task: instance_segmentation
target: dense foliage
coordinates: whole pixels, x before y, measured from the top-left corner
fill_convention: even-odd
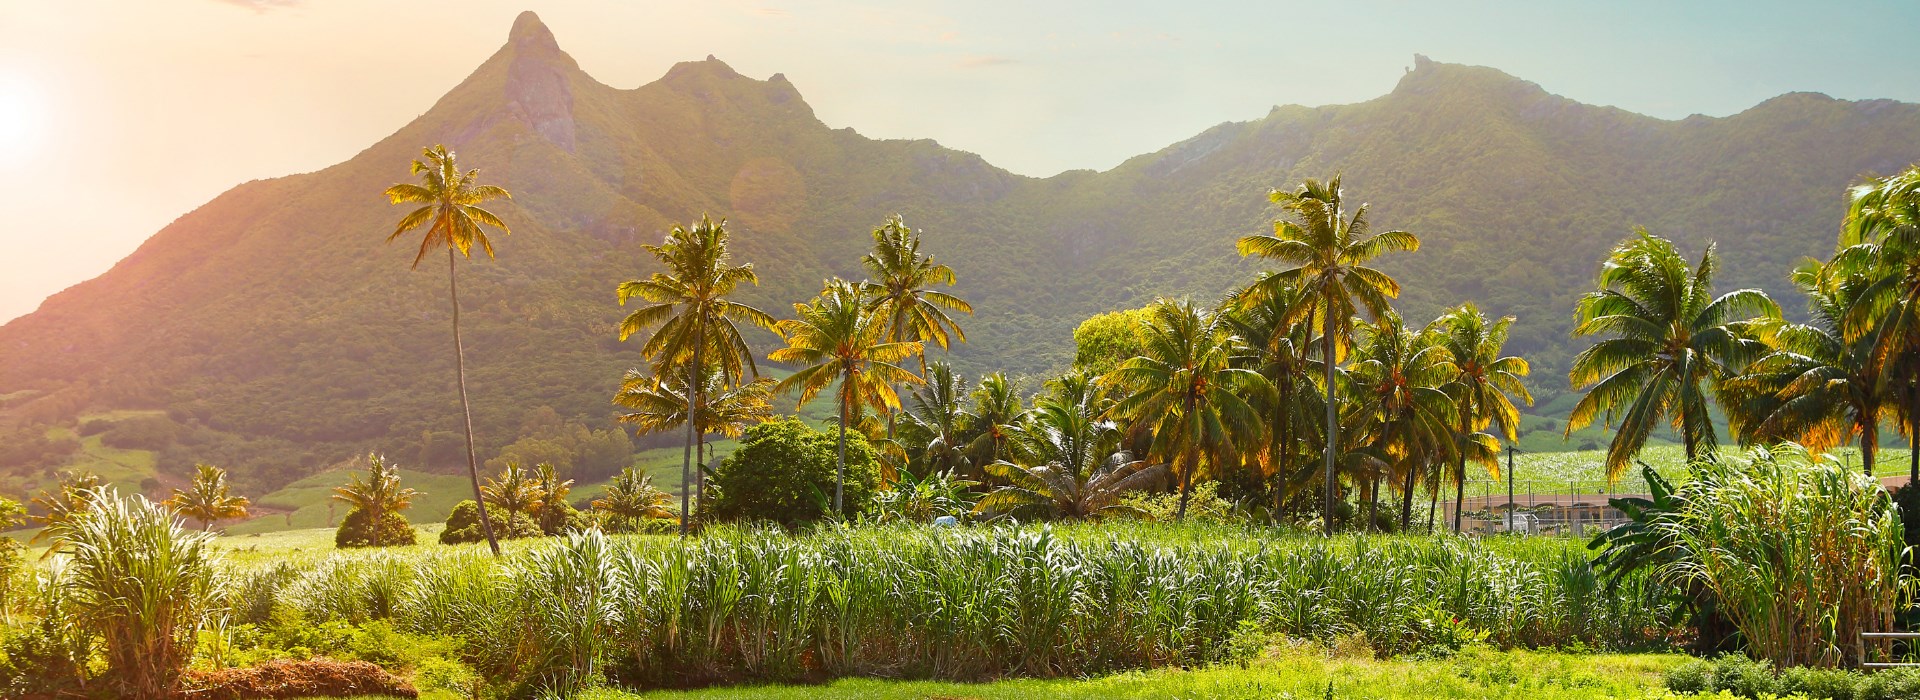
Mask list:
[[[836,477],[836,435],[815,429],[798,420],[783,419],[758,424],[746,430],[737,448],[721,464],[712,476],[711,513],[718,518],[773,522],[789,527],[815,522],[830,513]],[[865,510],[879,484],[879,468],[873,450],[859,433],[847,435],[844,516],[852,516]]]

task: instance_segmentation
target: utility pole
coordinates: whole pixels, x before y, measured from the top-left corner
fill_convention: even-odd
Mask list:
[[[1508,519],[1507,526],[1510,533],[1518,521],[1515,511],[1514,482],[1514,456],[1517,449],[1510,444],[1508,448],[1507,473],[1509,490]]]

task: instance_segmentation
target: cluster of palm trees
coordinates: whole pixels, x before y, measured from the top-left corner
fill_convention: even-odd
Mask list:
[[[1809,260],[1791,273],[1791,282],[1808,297],[1808,322],[1784,321],[1776,303],[1759,290],[1743,289],[1715,297],[1710,286],[1719,265],[1712,246],[1690,267],[1670,242],[1642,231],[1613,251],[1600,274],[1600,289],[1581,299],[1577,334],[1606,336],[1575,359],[1571,380],[1588,391],[1567,423],[1571,431],[1602,417],[1620,427],[1608,451],[1609,474],[1618,474],[1663,423],[1679,436],[1689,459],[1710,457],[1719,443],[1711,411],[1716,402],[1741,444],[1766,444],[1791,440],[1818,452],[1857,442],[1866,474],[1872,475],[1883,423],[1912,438],[1915,417],[1920,411],[1920,227],[1920,167],[1855,187],[1836,251],[1828,261]],[[1909,476],[1920,481],[1920,451],[1916,451]]]

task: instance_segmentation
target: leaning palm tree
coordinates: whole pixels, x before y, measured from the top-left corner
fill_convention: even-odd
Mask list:
[[[860,261],[876,281],[862,283],[861,288],[872,310],[886,319],[889,339],[895,341],[917,341],[924,344],[920,358],[922,375],[926,372],[925,346],[932,345],[946,350],[953,341],[966,342],[964,333],[948,311],[972,314],[971,305],[956,296],[928,288],[937,285],[953,286],[957,280],[952,269],[920,254],[921,234],[907,226],[900,215],[894,214],[872,232],[874,249]]]
[[[1865,474],[1873,476],[1881,419],[1893,415],[1891,388],[1882,378],[1883,366],[1873,359],[1873,338],[1867,334],[1848,341],[1843,326],[1860,290],[1871,282],[1866,275],[1835,275],[1840,269],[1811,260],[1793,272],[1792,281],[1808,297],[1812,323],[1780,323],[1765,332],[1770,350],[1727,385],[1728,412],[1740,429],[1743,444],[1767,444],[1790,440],[1820,453],[1858,438]]]
[[[457,253],[470,259],[472,250],[476,245],[491,259],[495,253],[484,227],[498,228],[503,235],[510,232],[506,224],[480,204],[495,198],[510,198],[510,194],[501,187],[477,184],[478,169],[460,172],[454,153],[439,145],[423,150],[424,160],[412,161],[411,172],[420,177],[420,184],[397,183],[383,192],[391,204],[420,204],[401,220],[386,240],[390,243],[410,231],[424,227],[425,231],[412,266],[416,268],[433,249],[443,247],[447,250],[457,383],[463,412],[470,482],[477,500],[481,497],[472,416],[467,390],[459,322],[460,313],[455,262]],[[482,529],[495,556],[501,553],[488,521],[483,503],[480,514]]]
[[[713,365],[705,373],[695,428],[695,463],[705,464],[704,438],[711,433],[730,438],[739,437],[747,426],[771,419],[773,415],[771,398],[774,381],[765,377],[731,385],[721,368]],[[636,432],[643,434],[667,432],[685,425],[688,408],[693,402],[693,392],[688,390],[685,376],[676,373],[666,380],[637,370],[629,370],[614,400],[614,404],[633,410],[617,417],[618,421],[636,426]],[[695,488],[697,498],[705,499],[705,470],[700,470]]]
[[[1152,429],[1152,452],[1174,466],[1180,481],[1180,502],[1175,518],[1184,518],[1195,474],[1204,462],[1218,464],[1238,454],[1241,445],[1258,436],[1261,421],[1249,397],[1272,391],[1264,378],[1254,371],[1239,366],[1244,347],[1218,314],[1204,314],[1189,302],[1158,299],[1150,308],[1143,336],[1142,354],[1126,361],[1106,375],[1104,381],[1120,394],[1107,413]]]
[[[1366,264],[1388,251],[1417,251],[1420,239],[1410,233],[1398,230],[1372,234],[1366,203],[1347,213],[1339,175],[1325,182],[1309,179],[1294,191],[1272,190],[1269,198],[1280,205],[1289,217],[1274,221],[1274,234],[1242,237],[1236,244],[1241,255],[1273,259],[1291,266],[1267,276],[1243,293],[1258,298],[1289,288],[1303,290],[1312,301],[1300,304],[1288,315],[1289,321],[1316,313],[1322,324],[1321,346],[1326,434],[1324,462],[1325,480],[1325,525],[1327,534],[1332,534],[1338,420],[1333,393],[1336,384],[1334,374],[1350,319],[1361,309],[1375,319],[1390,309],[1390,302],[1401,290],[1396,280]]]
[[[668,233],[663,244],[644,246],[666,269],[648,277],[622,283],[617,291],[621,305],[636,298],[648,303],[628,315],[618,328],[621,341],[647,329],[658,327],[642,348],[642,354],[653,362],[655,375],[680,374],[691,391],[690,404],[698,408],[705,402],[704,385],[698,378],[711,365],[719,368],[726,384],[737,384],[747,375],[759,377],[753,354],[740,330],[741,323],[775,330],[777,321],[761,310],[728,299],[742,284],[758,284],[751,264],[733,265],[725,219],[715,222],[705,215],[691,228],[676,226]],[[687,433],[683,457],[682,513],[690,512],[692,473],[697,421],[685,421]],[[683,517],[682,534],[687,534],[689,525]]]
[[[1018,462],[1000,460],[986,466],[987,472],[1007,482],[980,499],[974,512],[1018,518],[1093,519],[1132,510],[1120,502],[1121,496],[1166,478],[1167,464],[1150,464],[1119,448],[1121,432],[1113,423],[1100,419],[1104,407],[1094,391],[1041,398],[1011,434],[1011,450]]]
[[[845,438],[850,422],[866,409],[897,410],[901,405],[895,385],[921,384],[922,379],[897,364],[921,351],[921,343],[913,341],[888,341],[887,320],[868,309],[854,284],[836,278],[827,281],[822,292],[811,303],[794,305],[798,318],[779,321],[778,329],[788,345],[769,354],[771,360],[803,367],[777,384],[775,390],[782,393],[798,391],[802,406],[828,387],[834,387],[838,409],[837,471],[833,505],[835,513],[844,516]]]
[[[1576,356],[1569,375],[1573,387],[1587,390],[1568,418],[1568,435],[1604,415],[1608,424],[1619,418],[1619,428],[1609,446],[1605,464],[1610,480],[1624,470],[1663,419],[1680,435],[1689,463],[1717,448],[1717,439],[1709,412],[1709,395],[1766,350],[1755,334],[1758,320],[1779,319],[1779,307],[1759,289],[1740,289],[1715,298],[1711,289],[1719,260],[1710,244],[1697,265],[1690,267],[1671,242],[1638,228],[1634,236],[1615,248],[1601,269],[1597,290],[1580,298],[1576,311],[1575,336],[1608,335]],[[1760,314],[1758,319],[1746,319],[1745,314]]]
[[[1530,374],[1530,366],[1524,358],[1501,355],[1515,317],[1505,316],[1491,322],[1475,305],[1468,303],[1445,313],[1438,321],[1447,353],[1451,378],[1445,389],[1453,398],[1456,410],[1454,424],[1455,460],[1451,470],[1455,488],[1454,531],[1461,531],[1466,461],[1473,459],[1487,468],[1490,475],[1498,475],[1497,461],[1487,458],[1498,453],[1498,442],[1487,450],[1481,432],[1491,426],[1500,438],[1510,443],[1517,441],[1520,413],[1513,400],[1517,397],[1531,407],[1534,399],[1520,378]]]
[[[363,481],[359,475],[352,475],[348,484],[334,488],[332,498],[358,510],[367,511],[370,524],[370,544],[375,547],[381,546],[381,534],[388,516],[411,507],[413,500],[421,494],[416,490],[402,486],[398,465],[387,461],[380,454],[371,454],[367,456],[368,466],[367,478]]]
[[[617,529],[630,529],[640,520],[675,518],[675,514],[669,507],[671,496],[653,486],[651,476],[641,474],[631,467],[626,467],[609,482],[602,495],[591,502],[591,508],[606,515]]]
[[[209,531],[216,521],[248,518],[249,499],[231,495],[227,471],[211,464],[196,464],[196,473],[187,489],[174,489],[171,497],[164,504],[178,514],[203,522],[203,531]]]

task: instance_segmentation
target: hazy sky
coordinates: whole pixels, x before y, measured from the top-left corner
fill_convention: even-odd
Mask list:
[[[0,0],[0,212],[0,321],[29,311],[50,293],[103,272],[160,227],[241,181],[313,170],[346,159],[416,116],[500,47],[517,12],[535,9],[587,72],[618,88],[656,80],[674,62],[715,54],[749,77],[784,71],[826,123],[876,137],[932,138],[1020,173],[1045,176],[1073,168],[1105,168],[1188,137],[1213,124],[1262,117],[1272,105],[1361,102],[1389,91],[1418,52],[1440,61],[1494,66],[1571,98],[1668,118],[1732,114],[1781,92],[1807,90],[1852,99],[1887,97],[1920,102],[1919,3],[1633,2],[1087,2],[626,1],[162,0]]]

